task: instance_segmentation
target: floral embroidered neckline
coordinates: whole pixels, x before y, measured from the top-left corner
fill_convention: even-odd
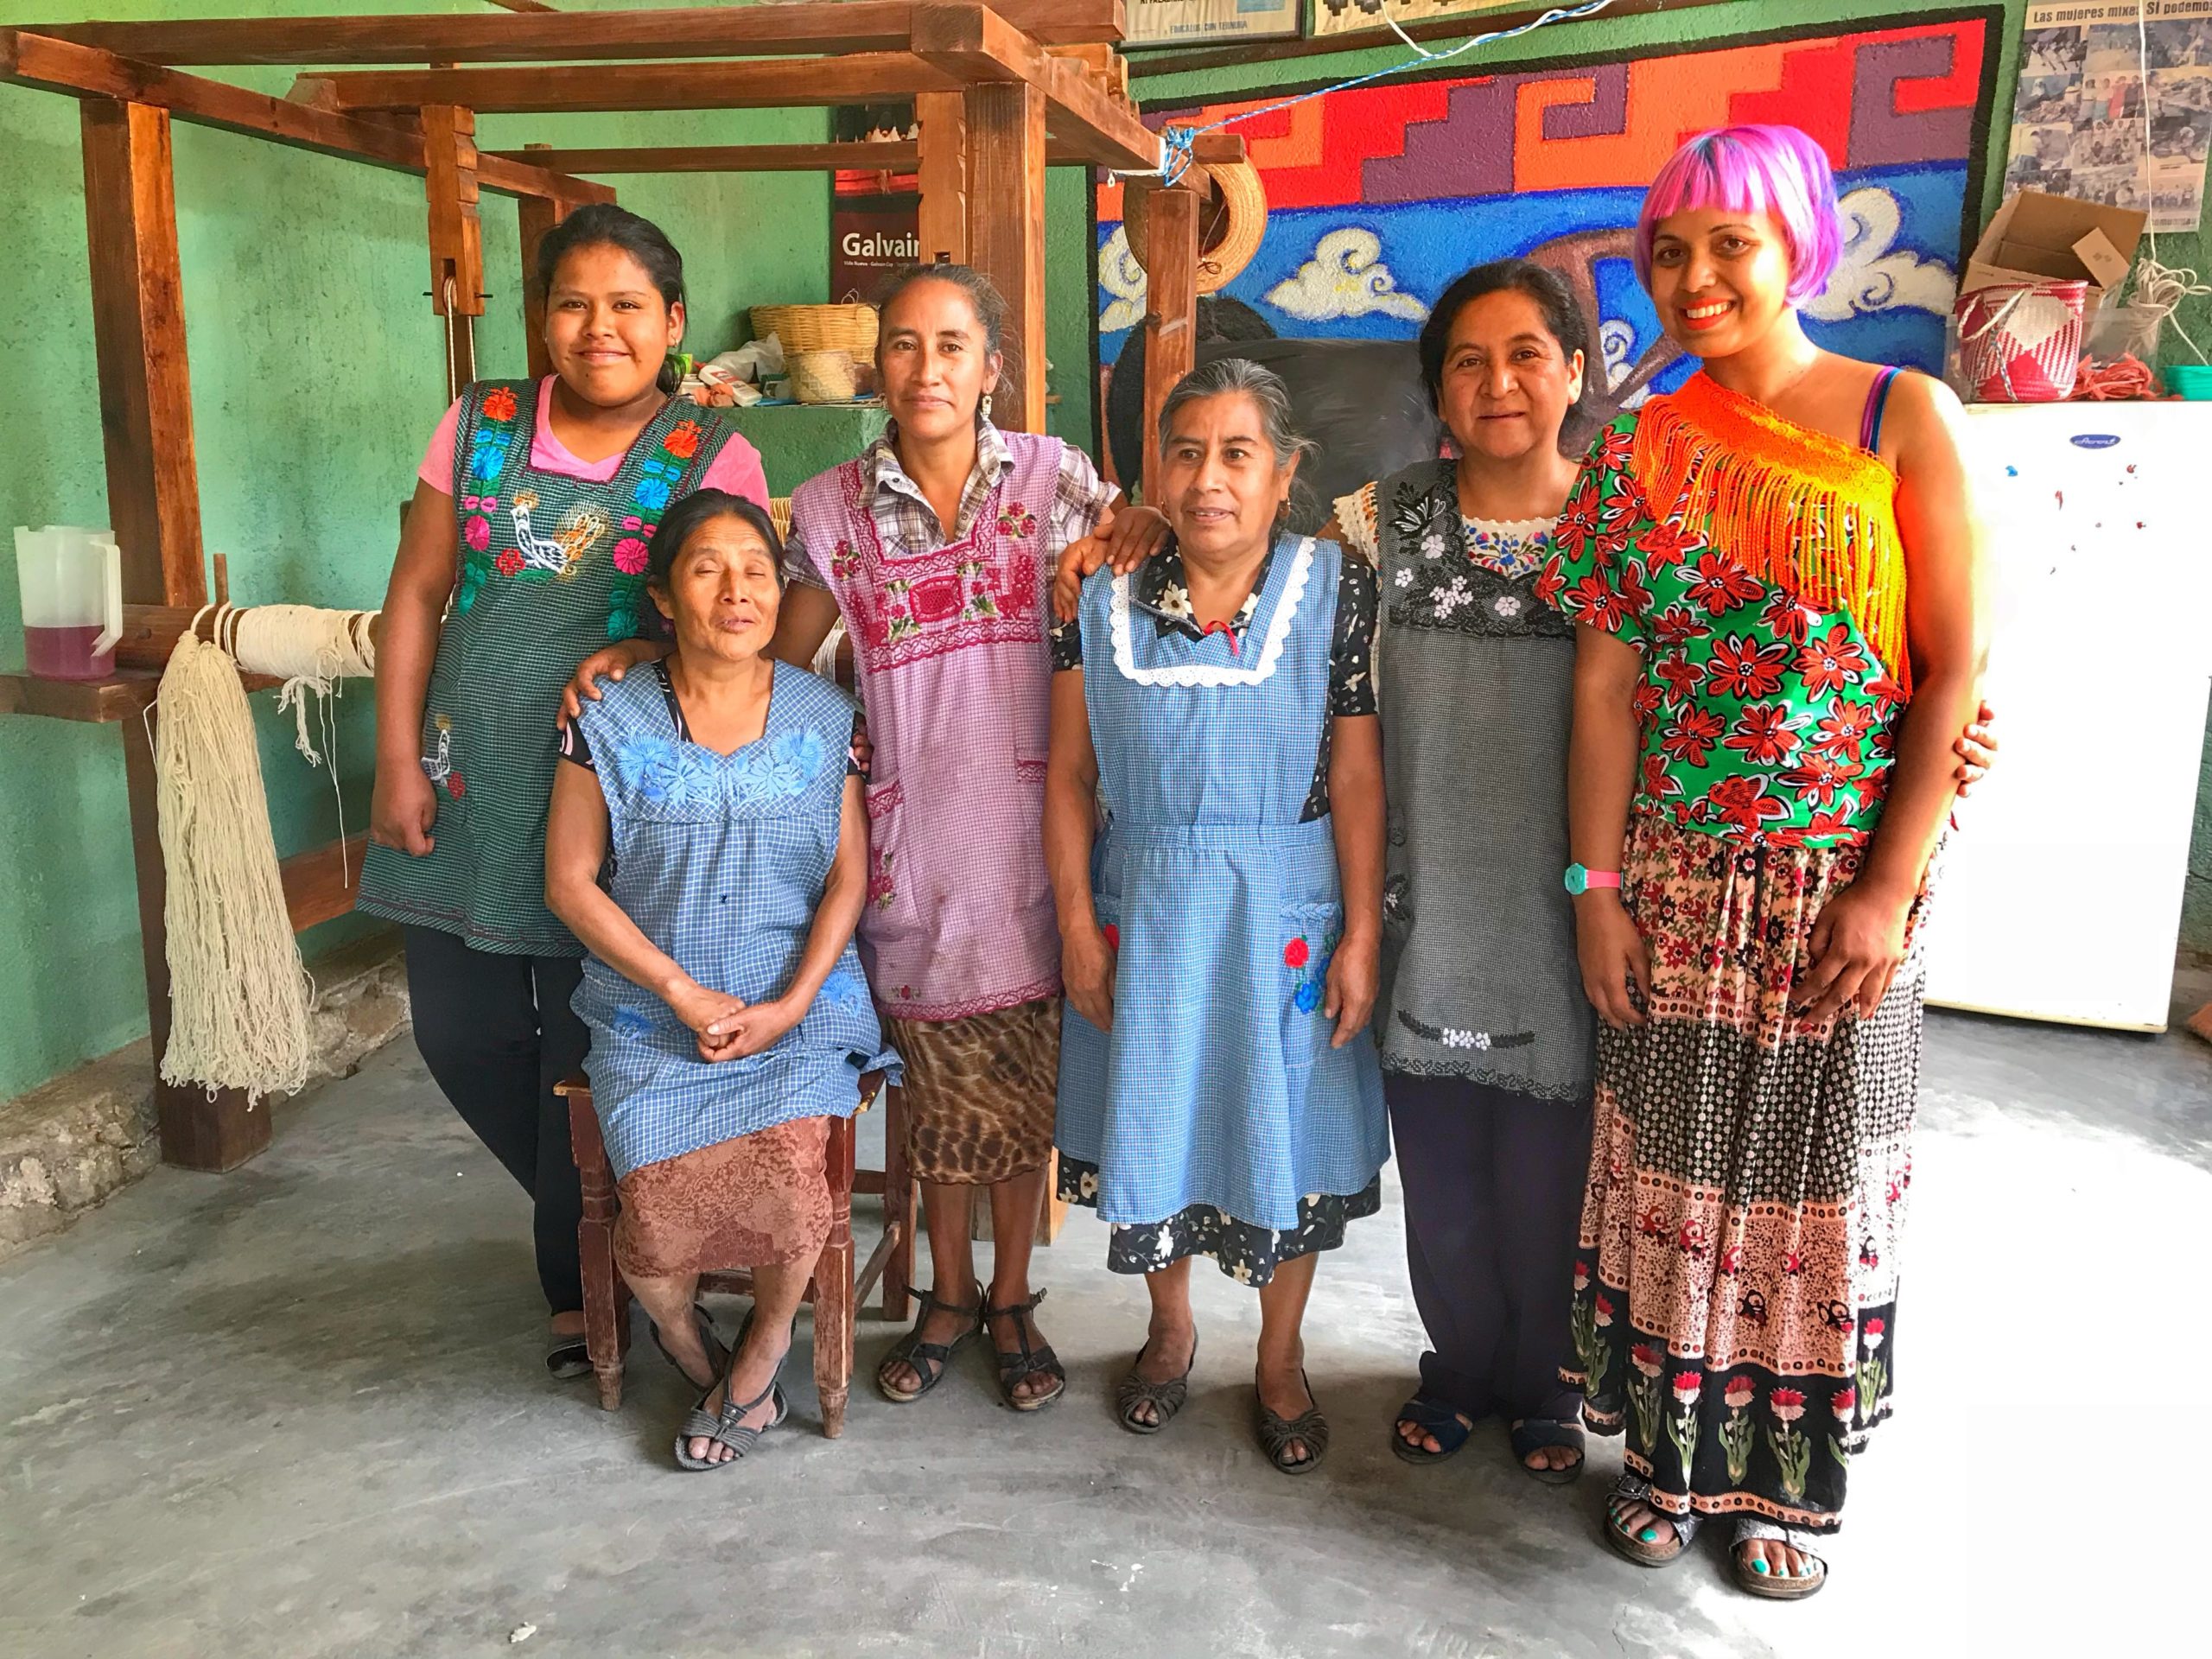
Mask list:
[[[1171,543],[1147,562],[1138,574],[1130,595],[1132,607],[1151,614],[1162,637],[1172,631],[1195,640],[1217,632],[1228,635],[1233,652],[1241,652],[1244,634],[1256,611],[1274,563],[1275,550],[1272,545],[1255,571],[1251,588],[1234,618],[1226,624],[1217,621],[1202,626],[1198,622],[1188,591],[1186,569],[1179,549]]]

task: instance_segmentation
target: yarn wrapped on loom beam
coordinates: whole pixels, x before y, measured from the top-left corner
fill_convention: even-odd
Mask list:
[[[165,923],[171,988],[170,1042],[160,1059],[161,1077],[169,1084],[242,1090],[252,1103],[267,1095],[295,1093],[308,1080],[311,983],[290,925],[270,825],[251,717],[233,659],[188,631],[180,639],[159,683],[156,744],[159,832],[166,876]]]
[[[337,683],[346,677],[372,677],[376,661],[372,630],[377,613],[334,610],[300,604],[219,608],[214,630],[216,644],[226,645],[239,667],[283,680],[277,707],[295,713],[296,750],[313,765],[321,762],[309,730],[310,693],[321,701],[318,710],[328,729],[327,700],[341,689]]]

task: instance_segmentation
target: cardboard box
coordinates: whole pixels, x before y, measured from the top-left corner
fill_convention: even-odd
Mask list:
[[[2024,189],[2005,201],[1980,239],[1968,262],[1961,285],[1961,294],[1999,283],[2043,279],[2085,281],[2090,284],[2084,311],[2094,316],[2108,292],[2117,290],[2127,275],[2147,222],[2148,214]]]

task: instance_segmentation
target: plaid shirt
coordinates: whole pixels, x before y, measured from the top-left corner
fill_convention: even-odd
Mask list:
[[[987,421],[979,426],[976,465],[963,492],[954,532],[949,537],[921,490],[904,472],[895,450],[896,423],[863,452],[864,503],[885,549],[909,557],[930,552],[967,536],[1001,474],[1013,464],[1004,435]],[[1064,443],[1054,499],[1046,516],[1046,556],[1053,561],[1070,544],[1087,535],[1118,493],[1101,479],[1086,453]],[[785,545],[786,577],[818,588],[829,586],[795,527]]]

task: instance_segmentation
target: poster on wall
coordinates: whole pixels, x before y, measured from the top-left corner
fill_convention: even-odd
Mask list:
[[[1472,264],[1513,255],[1556,268],[1575,289],[1603,357],[1592,375],[1596,409],[1605,414],[1678,385],[1693,367],[1666,339],[1631,267],[1632,234],[1646,183],[1681,141],[1704,129],[1732,123],[1789,122],[1814,136],[1837,169],[1848,242],[1829,288],[1803,308],[1811,334],[1821,346],[1859,359],[1940,371],[1962,251],[1973,245],[1993,91],[1989,73],[2000,12],[1993,8],[1938,23],[1807,27],[1751,41],[1638,52],[1485,76],[1445,71],[1344,90],[1270,110],[1302,85],[1248,94],[1249,101],[1147,112],[1147,120],[1200,124],[1243,111],[1263,111],[1239,124],[1269,210],[1259,251],[1211,302],[1220,327],[1280,337],[1412,340],[1443,288]],[[1118,184],[1096,191],[1098,355],[1106,385],[1143,313],[1146,275],[1130,251]]]
[[[1529,9],[1531,0],[1314,0],[1313,34],[1322,35],[1387,28],[1392,19],[1402,26],[1478,16],[1481,13]]]
[[[833,174],[829,300],[833,302],[873,300],[893,274],[919,258],[919,181],[914,174],[845,168]],[[832,133],[839,143],[911,140],[916,134],[911,104],[838,107],[833,111]]]
[[[1191,44],[1226,40],[1247,41],[1296,37],[1301,34],[1305,0],[1128,0],[1126,44],[1130,45]]]
[[[2208,156],[2212,156],[2212,0],[2113,0],[2101,3],[2031,3],[2025,12],[2005,189],[2034,189],[2149,213],[2155,232],[2194,232],[2202,219]]]

